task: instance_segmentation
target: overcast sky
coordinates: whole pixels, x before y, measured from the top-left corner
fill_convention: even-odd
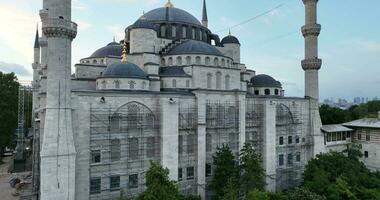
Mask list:
[[[273,8],[278,7],[266,15],[232,29],[232,34],[238,37],[242,45],[242,62],[259,74],[269,74],[282,82],[287,96],[304,96],[304,77],[300,62],[304,56],[304,45],[303,38],[299,30],[304,23],[304,8],[302,0],[208,0],[209,28],[222,38],[228,34],[228,28],[261,14]],[[380,27],[379,23],[380,15],[380,0],[319,0],[318,20],[322,27],[319,43],[319,53],[324,62],[320,73],[320,87],[321,99],[328,98],[346,98],[351,99],[357,96],[371,97],[380,96]],[[114,35],[118,41],[124,37],[124,29],[138,19],[144,11],[147,12],[152,9],[163,6],[166,0],[73,0],[73,19],[79,26],[78,36],[73,43],[73,64],[77,63],[79,59],[89,56],[97,49],[112,41]],[[0,70],[6,72],[15,71],[21,79],[26,80],[31,79],[34,37],[36,26],[39,21],[38,11],[42,6],[42,0],[0,0],[0,56]],[[202,0],[172,0],[175,7],[186,10],[196,17],[201,19]]]

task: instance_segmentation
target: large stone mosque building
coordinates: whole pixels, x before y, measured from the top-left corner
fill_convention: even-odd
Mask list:
[[[280,191],[296,185],[300,182],[304,167],[308,160],[324,150],[323,137],[318,109],[318,72],[322,61],[318,59],[317,42],[321,26],[316,22],[317,0],[302,0],[306,8],[306,25],[301,28],[305,41],[305,58],[302,62],[302,67],[305,72],[305,98],[286,97],[281,83],[269,75],[259,74],[243,63],[240,56],[241,41],[231,34],[221,39],[208,28],[206,2],[203,2],[203,15],[201,21],[184,10],[177,8],[169,1],[163,7],[152,10],[137,18],[136,22],[125,29],[125,39],[120,42],[112,42],[75,64],[75,72],[71,72],[71,44],[77,33],[77,25],[71,21],[71,0],[43,0],[43,8],[40,12],[43,33],[36,37],[34,71],[34,90],[35,132],[35,149],[38,155],[34,167],[34,184],[40,200],[61,200],[114,199],[123,191],[128,197],[135,197],[145,189],[144,176],[152,159],[170,170],[170,178],[178,182],[179,189],[183,195],[196,194],[207,200],[213,192],[207,189],[213,175],[212,157],[218,146],[227,143],[238,160],[239,149],[246,143],[252,143],[261,154],[266,175],[267,190]]]

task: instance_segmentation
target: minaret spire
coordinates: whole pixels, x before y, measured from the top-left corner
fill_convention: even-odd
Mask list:
[[[171,0],[168,0],[166,4],[165,3],[165,7],[169,8],[173,8],[174,7],[172,3],[171,4]]]
[[[38,48],[39,49],[40,48],[39,41],[39,36],[38,27],[38,23],[37,26],[35,38],[34,48],[37,49]]]
[[[203,0],[203,5],[202,20],[202,25],[207,28],[208,26],[208,18],[207,11],[206,0]]]

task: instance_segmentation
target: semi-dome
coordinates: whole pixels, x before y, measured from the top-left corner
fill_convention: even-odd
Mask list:
[[[108,45],[97,50],[89,57],[94,58],[100,58],[110,56],[120,57],[122,53],[122,45],[119,45],[121,44],[114,42],[112,42],[108,44]]]
[[[240,44],[239,40],[234,36],[230,35],[229,35],[225,37],[224,37],[221,42],[223,44]]]
[[[193,40],[189,40],[175,47],[169,51],[168,55],[174,55],[193,54],[203,54],[208,55],[223,56],[219,50],[213,46],[207,43],[200,41]]]
[[[268,75],[262,74],[258,75],[257,75],[252,78],[251,81],[253,87],[282,87],[282,84],[278,81],[276,80],[272,77]]]
[[[131,27],[132,28],[140,28],[151,29],[155,30],[154,25],[153,23],[145,19],[147,18],[144,17],[142,17],[136,21]]]
[[[199,25],[200,26],[201,24],[198,19],[189,13],[181,9],[176,8],[172,7],[161,7],[163,8],[158,8],[150,11],[143,15],[143,19],[144,18],[149,21],[156,22],[160,21],[177,22]]]
[[[116,62],[107,66],[107,67],[104,72],[103,71],[102,77],[110,78],[114,77],[123,78],[130,78],[147,79],[147,75],[141,68],[134,64],[129,62]]]

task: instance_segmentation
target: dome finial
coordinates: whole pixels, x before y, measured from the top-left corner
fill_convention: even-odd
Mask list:
[[[165,7],[169,8],[173,8],[174,7],[172,3],[171,4],[171,0],[168,0],[166,4],[165,3]]]
[[[113,42],[116,42],[115,37],[114,35],[113,38]]]
[[[231,29],[229,29],[229,36],[231,36]]]
[[[123,63],[127,62],[127,45],[125,41],[124,42],[122,54],[122,57],[121,62],[125,62]]]

